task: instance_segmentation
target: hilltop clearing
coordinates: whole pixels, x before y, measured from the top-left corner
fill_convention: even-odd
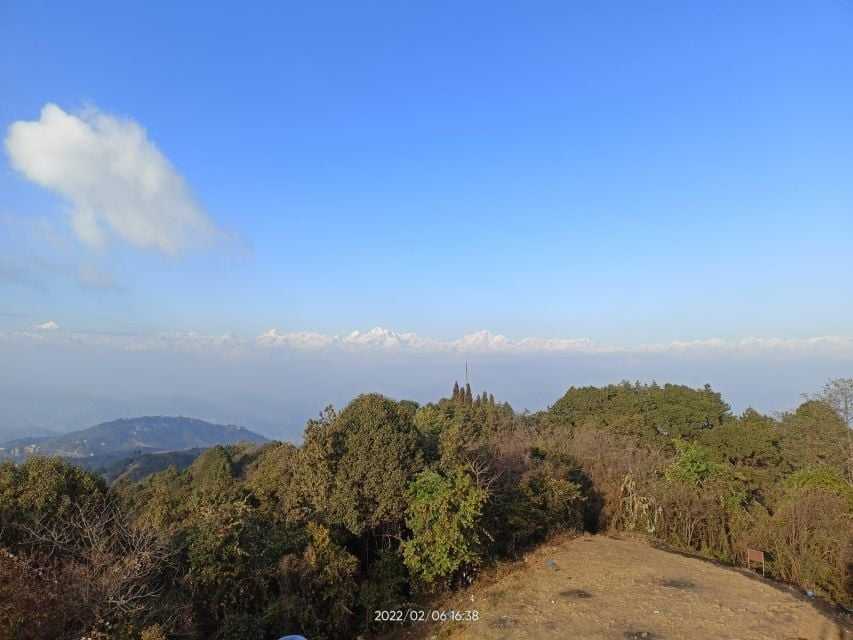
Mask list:
[[[592,536],[583,536],[543,547],[528,556],[522,566],[487,586],[475,586],[444,605],[442,609],[478,610],[479,622],[447,623],[412,628],[396,638],[455,640],[544,640],[548,639],[597,640],[841,640],[853,637],[849,624],[827,608],[826,612],[794,591],[743,571],[721,567],[710,562],[657,549],[642,540]]]

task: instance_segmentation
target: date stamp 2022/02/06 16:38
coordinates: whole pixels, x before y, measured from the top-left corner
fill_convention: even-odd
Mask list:
[[[398,609],[374,610],[374,622],[395,622],[404,623],[433,622],[476,622],[481,618],[478,610],[440,610],[414,609]]]

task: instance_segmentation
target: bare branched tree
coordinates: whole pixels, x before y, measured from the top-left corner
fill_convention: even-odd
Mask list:
[[[161,534],[153,529],[134,526],[127,514],[111,501],[102,501],[95,505],[83,506],[77,504],[62,520],[43,518],[19,527],[25,536],[26,544],[44,559],[61,563],[70,590],[74,591],[80,605],[89,611],[89,619],[94,621],[127,620],[150,616],[164,592],[165,586],[160,578],[174,563],[174,552]]]
[[[849,428],[853,428],[853,378],[838,378],[827,381],[818,397],[818,398],[832,407],[839,415]]]
[[[848,428],[847,434],[848,438],[848,454],[847,469],[848,481],[853,485],[853,378],[839,378],[829,380],[818,395],[817,399],[821,400],[830,406],[836,411]]]

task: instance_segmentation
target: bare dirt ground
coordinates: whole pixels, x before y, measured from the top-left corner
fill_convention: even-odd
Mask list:
[[[834,612],[802,597],[793,590],[746,573],[652,547],[643,540],[585,536],[545,546],[528,556],[522,566],[489,584],[471,588],[443,604],[443,609],[478,610],[479,621],[418,625],[395,637],[422,640],[522,640],[570,639],[575,640],[801,640],[853,640],[849,624]]]

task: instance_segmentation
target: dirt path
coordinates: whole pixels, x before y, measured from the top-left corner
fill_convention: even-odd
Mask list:
[[[527,559],[526,566],[507,575],[494,584],[464,593],[450,605],[462,610],[477,609],[480,620],[468,623],[449,622],[414,631],[412,638],[434,638],[460,640],[542,640],[549,639],[594,640],[719,640],[853,640],[853,632],[846,630],[812,605],[782,588],[714,564],[657,549],[640,540],[619,540],[602,536],[587,536],[539,549]]]

